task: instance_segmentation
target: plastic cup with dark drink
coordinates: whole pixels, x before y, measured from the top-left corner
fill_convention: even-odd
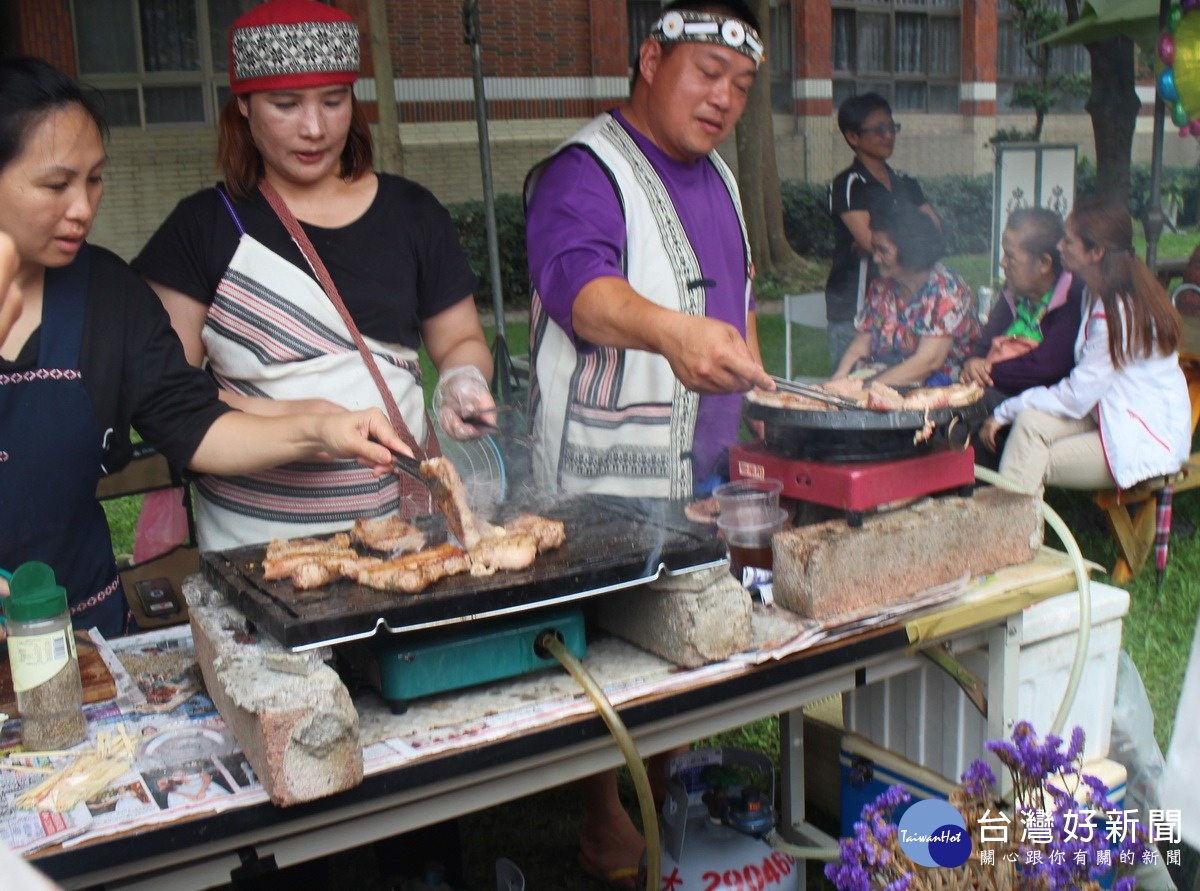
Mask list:
[[[783,485],[781,481],[774,479],[741,479],[720,485],[713,490],[713,494],[717,500],[719,513],[730,517],[739,511],[760,508],[766,510],[778,508],[780,495]]]
[[[742,581],[744,567],[755,567],[765,569],[773,569],[772,536],[783,529],[788,515],[786,509],[762,504],[743,505],[728,512],[723,511],[718,520],[718,526],[725,538],[730,553],[731,571],[735,578]]]

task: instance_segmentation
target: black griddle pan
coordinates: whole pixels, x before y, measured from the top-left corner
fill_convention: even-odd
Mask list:
[[[266,543],[201,555],[201,568],[205,579],[233,602],[258,629],[294,651],[368,637],[380,630],[398,633],[455,625],[478,619],[501,616],[590,597],[649,581],[661,576],[691,572],[727,561],[726,544],[715,537],[711,528],[688,522],[679,503],[596,496],[576,496],[523,509],[565,522],[567,539],[562,547],[540,555],[529,569],[477,577],[466,573],[442,579],[416,595],[375,590],[344,579],[313,590],[295,590],[289,580],[265,581],[260,566],[266,550]],[[439,515],[421,521],[432,542],[445,538],[444,526]],[[488,518],[498,524],[523,510],[506,504],[501,515]]]

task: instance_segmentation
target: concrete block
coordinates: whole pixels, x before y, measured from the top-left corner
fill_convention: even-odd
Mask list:
[[[321,661],[322,649],[293,655],[274,641],[255,634],[239,611],[227,604],[200,605],[216,598],[197,596],[203,585],[190,579],[185,585],[196,655],[208,693],[275,805],[288,806],[323,797],[355,787],[362,781],[363,767],[358,715],[348,692],[336,673]]]
[[[969,575],[979,575],[1033,560],[1042,539],[1042,518],[1035,499],[986,486],[969,498],[954,497],[930,499],[907,508],[866,518],[861,528],[850,528],[843,519],[783,531],[773,536],[774,595],[777,605],[810,618],[823,619],[898,602],[919,591]]]
[[[749,648],[751,641],[751,599],[749,594],[730,574],[726,566],[658,580],[649,584],[607,595],[598,601],[596,618],[603,629],[663,658],[689,669],[721,660]]]

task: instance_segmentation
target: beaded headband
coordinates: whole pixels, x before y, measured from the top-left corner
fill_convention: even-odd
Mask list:
[[[756,68],[765,60],[764,48],[760,37],[756,30],[746,23],[738,19],[705,12],[675,10],[665,14],[651,26],[650,37],[664,44],[691,42],[705,43],[724,47],[740,53],[754,61]]]
[[[354,83],[357,78],[360,62],[359,35],[357,25],[346,13],[308,0],[275,0],[257,7],[234,22],[230,32],[230,79],[232,92],[236,95],[259,91]]]

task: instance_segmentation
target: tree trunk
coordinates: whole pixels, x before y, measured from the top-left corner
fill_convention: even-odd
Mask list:
[[[393,69],[391,62],[387,16],[384,0],[368,0],[368,18],[378,114],[376,168],[383,172],[400,174],[404,172],[403,152],[398,127]]]
[[[770,92],[770,71],[768,63],[763,65],[748,99],[745,111],[736,131],[738,158],[738,181],[752,254],[757,274],[772,273],[802,266],[803,262],[787,241],[784,228],[781,188],[775,149]],[[753,7],[762,27],[761,36],[765,46],[771,45],[768,32],[770,11],[769,0],[754,0]]]
[[[1085,107],[1091,118],[1096,149],[1097,191],[1100,196],[1128,203],[1130,192],[1130,169],[1133,141],[1137,117],[1141,104],[1135,89],[1134,43],[1130,38],[1121,36],[1085,45],[1091,58],[1091,91]]]
[[[738,181],[751,255],[758,273],[770,273],[772,268],[770,247],[766,232],[766,220],[764,202],[765,191],[763,171],[762,143],[760,125],[751,108],[761,85],[756,84],[753,90],[744,115],[736,129],[736,138],[738,165]]]

